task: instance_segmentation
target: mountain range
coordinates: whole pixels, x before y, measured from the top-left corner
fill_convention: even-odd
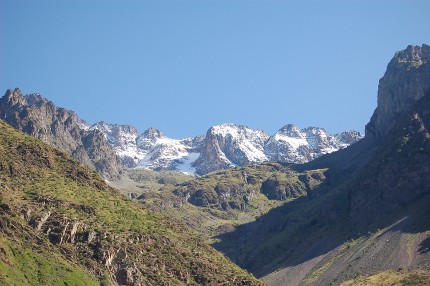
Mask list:
[[[150,128],[141,134],[132,126],[100,122],[90,125],[79,117],[75,112],[63,108],[59,108],[39,94],[23,95],[17,87],[14,91],[8,90],[0,100],[0,117],[14,127],[40,139],[72,155],[86,166],[98,170],[107,180],[117,180],[120,176],[122,167],[129,168],[143,168],[153,170],[175,170],[193,174],[202,175],[215,171],[233,167],[254,164],[266,161],[275,161],[285,163],[304,163],[323,155],[346,147],[361,139],[362,135],[355,131],[347,131],[330,136],[323,128],[311,127],[301,129],[291,124],[284,126],[272,136],[263,131],[252,129],[242,125],[226,124],[210,127],[205,136],[199,136],[179,140],[170,138],[157,129]]]
[[[266,283],[272,286],[341,285],[430,285],[430,45],[410,46],[394,55],[379,83],[377,98],[378,104],[368,124],[364,138],[354,131],[332,136],[319,128],[300,129],[293,125],[287,125],[271,136],[262,131],[232,124],[211,127],[205,136],[179,140],[171,139],[152,127],[141,135],[134,127],[101,123],[90,126],[73,112],[55,106],[38,94],[23,96],[19,90],[9,91],[0,101],[0,116],[14,127],[32,135],[28,136],[0,121],[0,280],[11,285],[59,284],[84,285],[258,285]],[[176,172],[156,172],[157,188],[146,190],[133,201],[125,198],[105,183],[96,173],[84,168],[65,154],[48,146],[33,136],[66,151],[109,180],[128,174],[136,181],[147,181],[153,174],[144,169],[191,171],[205,176],[185,176]],[[239,266],[265,282],[258,281],[208,246],[207,242]],[[123,166],[142,167],[123,170]]]
[[[260,130],[255,130],[242,125],[228,124],[214,126],[209,129],[204,137],[200,136],[179,140],[169,138],[157,129],[151,128],[139,135],[136,129],[127,125],[119,125],[100,122],[89,127],[90,130],[99,129],[106,137],[118,156],[122,159],[123,165],[127,167],[138,167],[156,170],[176,170],[203,175],[209,172],[268,161],[275,161],[287,163],[304,163],[323,155],[346,147],[362,138],[361,133],[354,131],[348,131],[333,135],[329,135],[323,128],[310,127],[302,130],[291,124],[285,126],[272,136]]]
[[[323,156],[304,164],[290,166],[291,171],[300,172],[323,171],[324,176],[318,176],[318,183],[306,186],[304,195],[269,211],[252,222],[238,226],[232,231],[219,235],[215,247],[229,256],[232,260],[272,285],[342,285],[348,281],[347,285],[430,285],[429,273],[413,278],[404,278],[404,274],[410,271],[430,269],[430,225],[429,220],[430,180],[430,45],[417,46],[409,46],[404,50],[396,53],[379,83],[378,94],[378,105],[367,126],[365,138],[343,150]],[[394,276],[396,270],[401,279],[389,282]],[[373,281],[366,278],[371,274]]]
[[[392,285],[395,281],[401,285],[429,285],[430,281],[430,225],[429,221],[430,185],[430,46],[408,46],[406,50],[397,52],[390,62],[378,88],[378,105],[366,128],[366,134],[364,138],[346,148],[321,156],[304,164],[283,164],[267,162],[214,172],[198,178],[175,185],[167,185],[158,191],[146,193],[137,198],[147,207],[155,211],[181,220],[203,235],[208,235],[215,248],[227,255],[231,260],[271,285],[367,285]]]

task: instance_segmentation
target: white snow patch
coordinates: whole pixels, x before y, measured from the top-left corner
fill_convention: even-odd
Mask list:
[[[200,153],[189,153],[188,155],[181,159],[179,163],[175,166],[177,170],[178,170],[186,174],[195,174],[196,170],[192,165],[199,157],[200,155]]]

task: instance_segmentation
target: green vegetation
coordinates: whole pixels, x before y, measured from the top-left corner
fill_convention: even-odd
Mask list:
[[[142,169],[136,168],[138,169],[125,169],[122,178],[118,181],[114,181],[110,183],[113,187],[117,188],[120,192],[126,195],[133,195],[134,198],[148,192],[154,192],[158,191],[163,188],[171,188],[175,185],[181,184],[194,179],[196,176],[173,171],[157,171]]]
[[[351,280],[345,282],[340,285],[343,286],[376,286],[385,285],[408,286],[425,286],[430,285],[430,275],[429,271],[419,269],[411,270],[404,270],[400,269],[396,271],[391,270],[367,276],[361,276]]]
[[[78,285],[117,284],[188,285],[204,284],[211,285],[258,285],[262,284],[203,242],[185,227],[171,219],[161,217],[143,208],[141,204],[131,201],[105,184],[96,173],[85,169],[67,155],[50,147],[38,140],[22,134],[0,121],[0,272],[2,283],[20,285]]]
[[[87,286],[94,285],[99,285],[98,280],[75,265],[71,264],[62,257],[58,255],[47,252],[40,254],[34,251],[27,246],[25,242],[15,242],[0,234],[0,250],[2,253],[0,256],[2,260],[0,264],[0,285],[80,285]]]
[[[205,176],[193,179],[177,185],[166,185],[158,191],[147,192],[140,197],[142,203],[153,211],[178,219],[197,231],[212,242],[216,241],[214,236],[233,230],[236,226],[251,222],[275,208],[300,197],[307,196],[308,192],[313,192],[325,179],[326,169],[307,171],[300,173],[292,170],[287,166],[272,162],[268,162],[253,166],[240,167],[211,173]]]

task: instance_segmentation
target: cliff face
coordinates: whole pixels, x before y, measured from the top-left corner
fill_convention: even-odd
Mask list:
[[[4,120],[15,128],[44,141],[50,145],[71,155],[88,167],[99,171],[102,176],[109,180],[115,180],[119,178],[121,171],[121,162],[107,141],[102,133],[97,130],[88,130],[88,124],[84,121],[74,112],[63,108],[59,108],[39,94],[22,95],[19,89],[8,90],[4,96],[0,99],[0,118]]]
[[[421,46],[408,46],[405,50],[397,52],[393,58],[388,64],[386,72],[379,82],[377,99],[378,105],[366,127],[366,136],[377,139],[381,138],[393,127],[396,118],[407,113],[414,103],[430,91],[430,46],[424,44]]]

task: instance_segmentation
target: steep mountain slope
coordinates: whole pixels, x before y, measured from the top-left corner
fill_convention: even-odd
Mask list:
[[[386,72],[379,82],[378,93],[378,105],[374,112],[370,121],[366,126],[366,134],[368,137],[381,138],[393,127],[398,117],[404,115],[414,105],[416,101],[423,97],[430,88],[430,66],[429,62],[430,56],[430,46],[424,44],[421,46],[408,46],[405,50],[397,52],[388,65]],[[398,98],[401,94],[401,100]]]
[[[389,65],[378,90],[378,98],[384,98],[387,88],[391,91],[389,99],[378,101],[378,106],[368,125],[365,139],[341,151],[321,157],[309,163],[290,167],[299,172],[324,168],[326,179],[311,192],[313,196],[303,196],[269,212],[252,223],[237,227],[234,231],[217,237],[221,241],[215,245],[233,260],[258,276],[264,276],[269,285],[336,285],[361,275],[367,275],[398,268],[411,269],[420,268],[430,270],[430,223],[428,219],[430,213],[430,91],[427,87],[430,78],[428,46],[409,47],[404,51],[397,53]],[[412,87],[418,94],[411,94],[396,86]],[[403,81],[392,80],[392,86],[386,85],[393,76]],[[389,111],[395,105],[395,111]]]
[[[24,97],[18,88],[13,91],[9,89],[4,96],[0,99],[0,119],[3,119],[15,128],[33,136],[73,156],[89,168],[96,169],[101,175],[109,180],[114,180],[119,179],[122,167],[120,161],[111,147],[105,139],[101,132],[90,130],[88,124],[84,121],[74,112],[63,108],[59,108],[39,94],[30,94]]]
[[[25,135],[0,120],[0,284],[13,285],[112,285],[219,285],[223,284],[240,285],[262,285],[258,281],[234,265],[182,226],[173,221],[159,217],[144,209],[138,204],[126,199],[100,179],[96,173],[87,170],[65,154],[52,148],[35,138]]]

